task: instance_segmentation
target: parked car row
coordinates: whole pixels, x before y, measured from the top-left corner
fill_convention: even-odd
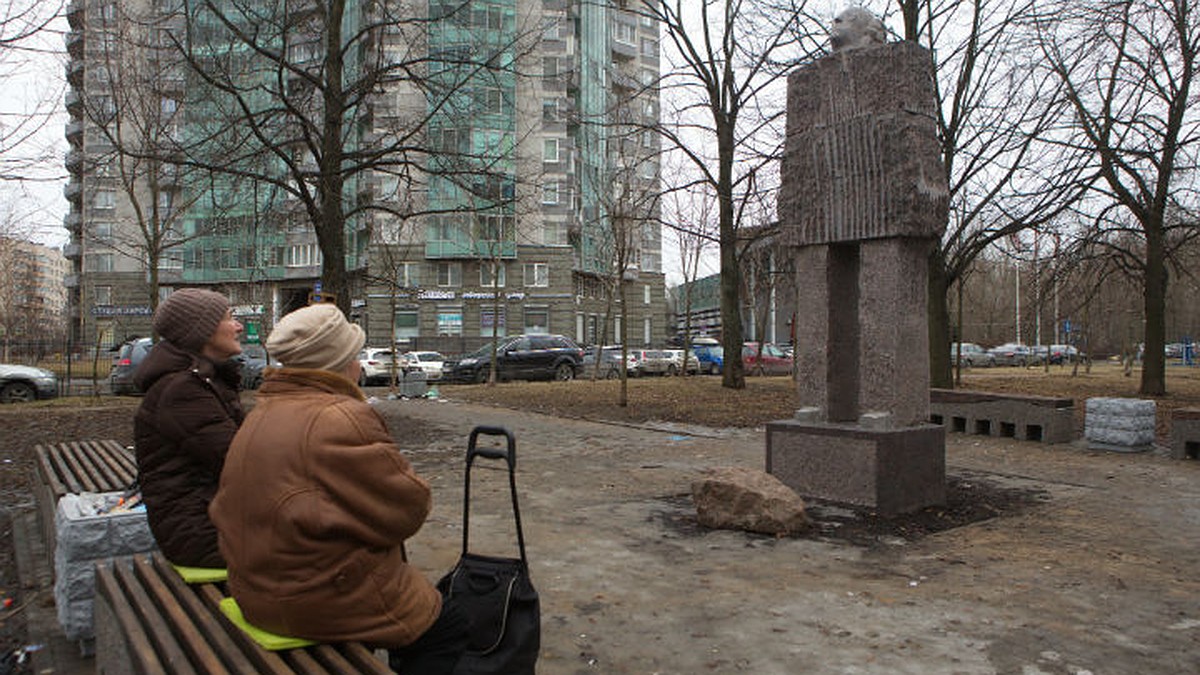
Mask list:
[[[443,368],[448,380],[459,382],[485,382],[491,373],[493,353],[496,361],[497,378],[503,380],[535,380],[539,379],[572,380],[582,371],[583,351],[573,340],[561,335],[538,335],[513,336],[502,338],[494,344],[489,342],[475,351],[459,359],[446,361]]]
[[[14,364],[0,364],[0,403],[16,403],[53,398],[58,395],[58,380],[54,372],[40,368]]]
[[[114,353],[109,378],[110,389],[114,395],[137,395],[142,393],[134,380],[134,374],[154,346],[152,339],[148,337],[130,339],[118,347]],[[241,353],[233,358],[241,364],[241,385],[243,389],[256,389],[262,384],[264,370],[268,367],[277,367],[281,365],[276,359],[269,359],[266,350],[260,343],[243,343]]]
[[[964,366],[973,367],[1016,366],[1020,367],[1042,365],[1048,361],[1055,365],[1074,361],[1084,357],[1075,346],[1062,344],[1029,346],[1018,343],[1006,343],[986,350],[974,343],[952,343],[951,348],[951,365],[958,365],[960,354]]]

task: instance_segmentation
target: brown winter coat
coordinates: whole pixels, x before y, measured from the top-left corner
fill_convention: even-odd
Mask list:
[[[233,442],[210,513],[219,530],[221,550],[228,562],[230,590],[250,623],[274,632],[323,641],[360,641],[379,647],[407,646],[427,630],[440,613],[441,597],[425,576],[402,559],[402,543],[420,529],[431,507],[431,492],[398,449],[380,416],[363,400],[361,392],[349,379],[326,371],[284,368],[268,373],[253,408]]]
[[[150,527],[162,552],[170,561],[183,565],[206,567],[225,567],[217,543],[217,531],[208,518],[207,506],[216,492],[227,449],[243,417],[238,395],[239,365],[235,360],[218,365],[206,358],[185,351],[163,339],[154,346],[136,372],[136,383],[146,394],[136,413],[134,423],[135,448],[140,484]]]

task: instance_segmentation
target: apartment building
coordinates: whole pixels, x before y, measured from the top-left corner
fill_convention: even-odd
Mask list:
[[[345,36],[374,24],[383,27],[348,54],[347,72],[362,74],[375,63],[391,63],[418,49],[429,70],[421,82],[378,78],[343,145],[358,152],[406,125],[419,149],[402,158],[376,157],[370,165],[347,175],[344,237],[351,317],[366,329],[371,344],[401,343],[453,353],[473,348],[495,334],[546,332],[566,334],[583,343],[618,342],[622,333],[616,280],[623,281],[630,344],[661,344],[669,334],[657,209],[659,141],[649,128],[658,118],[658,26],[638,15],[635,3],[578,0],[421,0],[394,11],[429,13],[417,36],[379,20],[382,4],[348,0],[342,25]],[[203,17],[184,15],[180,0],[72,0],[68,7],[68,170],[69,281],[71,327],[78,341],[148,334],[152,300],[183,286],[208,286],[229,295],[250,336],[263,336],[279,316],[304,303],[319,286],[322,260],[310,214],[284,183],[202,171],[149,148],[174,147],[202,134],[213,114],[196,95],[203,85],[179,60],[180,36],[204,39]],[[298,65],[315,52],[322,32],[315,19],[284,41]],[[298,146],[295,162],[300,167],[313,160]],[[486,54],[487,66],[463,72]],[[324,17],[316,0],[305,10]]]
[[[64,280],[70,268],[60,250],[12,237],[0,236],[0,335],[6,349],[15,346],[20,349],[42,347],[53,348],[60,344],[62,323],[66,304]]]

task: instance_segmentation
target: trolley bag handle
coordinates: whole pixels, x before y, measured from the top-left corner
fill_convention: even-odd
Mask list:
[[[468,552],[470,502],[470,485],[471,467],[476,456],[492,459],[502,459],[506,461],[517,536],[522,563],[527,565],[525,546],[519,508],[515,477],[516,458],[515,453],[515,439],[512,433],[504,427],[494,426],[477,426],[470,432],[467,451],[464,490],[463,540],[462,550],[464,555]],[[506,448],[477,448],[477,440],[479,435],[504,436],[508,442]]]

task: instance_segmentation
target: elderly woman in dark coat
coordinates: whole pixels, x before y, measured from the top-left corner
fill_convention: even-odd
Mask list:
[[[140,484],[151,530],[163,554],[174,564],[201,567],[225,567],[217,542],[217,532],[208,516],[208,506],[216,492],[229,445],[244,417],[239,400],[239,363],[229,360],[241,352],[239,337],[243,327],[232,316],[228,301],[222,294],[202,289],[178,289],[160,304],[154,316],[154,329],[161,338],[139,367],[134,379],[145,395],[135,417],[135,444]]]

